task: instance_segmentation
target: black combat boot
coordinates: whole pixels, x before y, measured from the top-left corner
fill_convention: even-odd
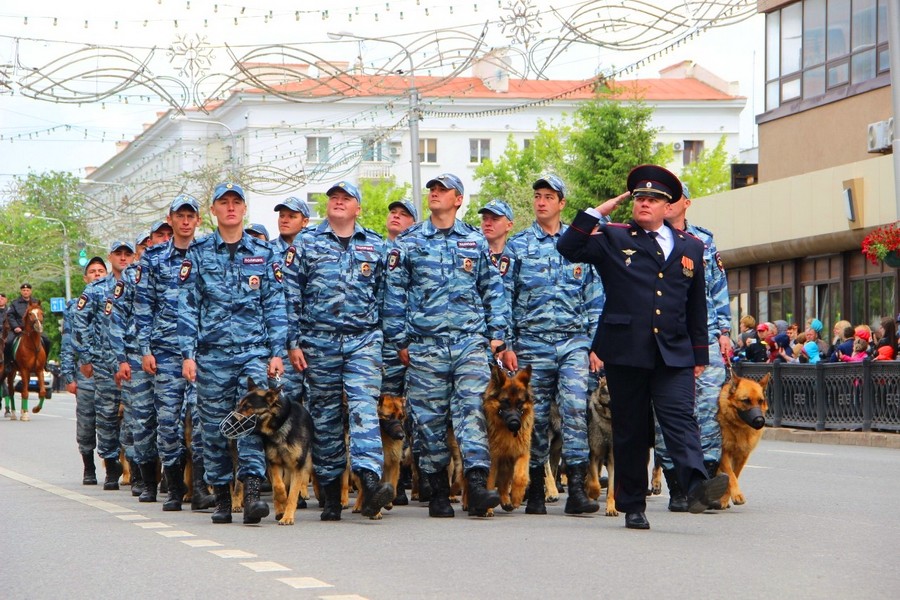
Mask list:
[[[401,466],[396,492],[396,496],[393,500],[393,505],[404,506],[409,504],[409,499],[405,489],[411,488],[412,472],[411,467]]]
[[[594,513],[600,510],[599,503],[590,499],[585,493],[584,486],[587,465],[584,462],[576,465],[572,464],[567,464],[568,491],[568,495],[564,512],[567,514],[579,514]]]
[[[543,515],[547,514],[545,502],[544,467],[529,467],[529,483],[526,494],[527,501],[525,510],[526,514],[536,514]]]
[[[216,504],[215,496],[209,493],[208,487],[205,481],[205,472],[204,463],[202,458],[194,458],[192,462],[192,486],[191,509],[195,511],[213,508]]]
[[[162,511],[181,511],[184,496],[187,491],[184,481],[184,458],[182,457],[174,465],[168,466],[164,466],[164,471],[168,484],[168,496],[162,507]]]
[[[96,475],[96,467],[94,462],[93,451],[81,454],[84,466],[82,485],[95,485],[98,483]]]
[[[243,524],[256,524],[269,514],[269,508],[268,504],[260,499],[260,492],[263,479],[256,476],[247,476],[244,481],[244,497],[243,520]]]
[[[361,512],[363,516],[371,518],[375,517],[381,509],[391,503],[395,495],[394,489],[392,484],[387,482],[381,482],[377,474],[371,470],[365,469],[358,469],[356,473],[360,480],[362,486],[363,502]]]
[[[131,495],[134,497],[139,497],[143,491],[143,477],[139,467],[133,459],[129,459],[129,463],[131,472]]]
[[[104,463],[106,471],[106,476],[103,488],[105,491],[119,490],[119,479],[123,472],[122,467],[117,458],[105,458]]]
[[[413,453],[414,467],[418,472],[418,498],[419,502],[430,502],[432,495],[432,487],[430,477],[425,474],[420,467],[419,457],[420,458],[419,453]]]
[[[487,511],[499,505],[500,501],[499,493],[495,490],[487,490],[487,469],[481,468],[472,468],[466,473],[466,477],[468,488],[468,512],[469,516],[483,517],[487,515]]]
[[[232,523],[232,509],[231,490],[229,484],[224,485],[217,485],[213,487],[216,505],[215,510],[211,517],[213,523],[217,524]]]
[[[342,482],[340,476],[331,482],[321,487],[321,491],[325,494],[323,511],[320,516],[320,520],[325,521],[337,521],[341,520],[342,503],[341,502]]]
[[[139,497],[139,502],[157,502],[156,460],[138,465],[140,470],[143,482],[143,490]]]
[[[448,472],[446,466],[435,473],[427,474],[421,473],[420,480],[420,490],[422,481],[428,479],[430,491],[429,510],[429,516],[439,518],[449,518],[454,517],[454,510],[451,505],[449,498],[450,489]]]
[[[688,501],[686,496],[678,481],[674,470],[670,469],[664,469],[663,474],[669,489],[669,493],[670,497],[668,505],[668,510],[672,512],[688,512]]]

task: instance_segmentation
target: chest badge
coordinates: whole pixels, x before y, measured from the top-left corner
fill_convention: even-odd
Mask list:
[[[188,260],[184,260],[179,271],[179,278],[181,282],[186,281],[189,276],[191,272],[192,267],[192,263]]]
[[[260,283],[261,281],[259,275],[253,275],[248,278],[248,284],[251,290],[258,290],[260,287]]]
[[[682,257],[683,274],[689,278],[693,277],[694,264],[693,260],[685,256]]]
[[[573,275],[575,279],[582,279],[583,269],[581,265],[575,265],[573,269]]]
[[[463,269],[468,273],[472,273],[474,266],[474,264],[471,258],[464,258],[462,265]]]
[[[361,274],[365,277],[369,277],[370,276],[372,271],[370,263],[366,262],[362,262],[360,266],[360,270]]]
[[[636,253],[638,251],[631,249],[623,249],[622,251],[626,256],[625,263],[624,261],[625,266],[630,266],[632,259],[631,260],[632,255]]]

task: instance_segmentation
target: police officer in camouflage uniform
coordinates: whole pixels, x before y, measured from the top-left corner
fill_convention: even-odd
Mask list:
[[[179,297],[177,330],[185,380],[196,383],[207,483],[214,486],[216,510],[212,517],[214,523],[232,522],[230,488],[234,467],[227,440],[219,430],[220,423],[235,407],[247,390],[249,378],[258,383],[269,377],[280,377],[284,370],[281,355],[285,349],[287,328],[280,260],[271,246],[246,234],[242,228],[247,209],[243,188],[236,183],[227,182],[216,185],[211,210],[218,223],[216,231],[191,245],[177,275],[183,289]],[[238,476],[244,483],[243,523],[258,524],[269,512],[269,507],[258,495],[267,468],[261,437],[252,434],[237,440]]]
[[[104,459],[106,470],[104,490],[118,490],[122,467],[118,459],[120,446],[119,437],[120,429],[118,415],[121,393],[115,379],[118,368],[117,356],[110,333],[114,295],[123,272],[133,260],[135,249],[131,242],[115,241],[111,243],[108,258],[112,272],[105,277],[88,285],[76,303],[72,321],[72,338],[74,350],[78,353],[81,373],[94,381],[98,454]]]
[[[63,322],[63,328],[60,352],[60,363],[61,375],[66,391],[76,396],[76,440],[84,465],[82,485],[97,485],[96,470],[93,454],[97,444],[96,431],[95,393],[94,380],[83,375],[76,364],[79,360],[75,353],[72,336],[73,320],[78,300],[74,298],[67,302]],[[91,258],[85,267],[83,278],[85,285],[103,278],[107,275],[106,264],[101,257],[96,256]]]
[[[696,378],[694,414],[700,427],[700,439],[704,457],[704,464],[710,477],[716,476],[721,456],[721,430],[717,419],[719,394],[726,379],[724,356],[729,356],[732,350],[732,344],[730,336],[731,316],[726,274],[711,231],[686,221],[686,212],[691,203],[689,189],[683,184],[681,201],[668,204],[666,217],[673,227],[684,231],[700,239],[704,243],[703,267],[706,286],[707,322],[709,341],[709,364],[700,376]],[[675,475],[674,464],[666,448],[662,432],[656,422],[656,457],[661,465],[670,492],[669,510],[675,512],[688,512],[688,500]]]
[[[191,195],[181,194],[172,201],[166,219],[173,232],[171,239],[148,250],[141,262],[141,276],[135,293],[135,322],[142,370],[152,378],[152,402],[150,414],[142,407],[140,423],[156,427],[155,432],[142,427],[141,437],[155,435],[157,443],[150,445],[159,455],[168,485],[168,497],[161,508],[165,511],[179,511],[187,489],[184,484],[184,471],[187,461],[184,439],[184,419],[190,410],[192,424],[199,423],[195,386],[182,377],[182,363],[177,331],[179,290],[179,274],[200,221],[199,202]],[[192,510],[210,508],[214,501],[209,495],[203,478],[205,468],[201,426],[192,428],[191,450],[193,487]],[[142,472],[155,483],[155,459],[141,462]],[[155,501],[155,492],[152,498],[143,498],[144,501]]]
[[[341,520],[341,476],[347,465],[347,449],[344,439],[342,395],[346,395],[349,420],[350,465],[361,481],[363,498],[362,515],[372,518],[394,498],[393,484],[380,482],[384,463],[377,408],[381,379],[383,334],[380,327],[380,308],[383,301],[385,246],[380,235],[357,224],[362,199],[358,187],[343,180],[328,190],[327,218],[320,225],[301,231],[297,248],[297,268],[290,272],[286,285],[290,320],[293,327],[290,344],[291,361],[295,368],[306,373],[308,391],[307,403],[314,425],[312,452],[317,478],[325,493],[322,521]]]
[[[489,261],[487,241],[479,230],[455,218],[462,204],[464,189],[458,176],[444,173],[428,182],[430,218],[412,227],[398,237],[388,256],[388,284],[384,310],[385,330],[388,341],[399,348],[401,361],[407,365],[407,397],[425,453],[420,466],[427,475],[433,489],[428,514],[433,517],[453,517],[454,512],[449,500],[447,425],[451,421],[461,450],[468,487],[468,508],[470,516],[483,516],[500,502],[497,490],[487,490],[486,485],[490,462],[481,397],[490,380],[489,352],[503,349],[509,323],[509,310],[499,272]]]
[[[398,349],[392,344],[384,344],[382,353],[383,363],[383,372],[381,393],[398,396],[404,394],[406,368],[399,359]],[[388,208],[389,212],[386,219],[386,226],[388,234],[387,241],[388,252],[393,246],[395,241],[400,234],[414,225],[418,220],[418,212],[414,204],[408,199],[402,199],[389,204]]]
[[[503,362],[513,371],[524,365],[531,365],[534,401],[534,427],[532,435],[526,514],[545,514],[544,465],[549,456],[550,407],[552,402],[558,403],[563,437],[562,455],[565,460],[568,480],[568,496],[565,508],[567,514],[594,513],[600,506],[585,495],[584,484],[589,456],[586,418],[589,359],[599,363],[595,354],[589,357],[591,340],[602,305],[602,286],[589,264],[568,262],[556,249],[556,243],[569,226],[560,221],[565,202],[565,185],[556,175],[545,175],[533,183],[533,201],[535,220],[530,227],[513,236],[507,244],[499,266],[512,308],[511,348],[503,354]],[[590,370],[597,371],[599,364],[592,364]]]
[[[282,262],[283,269],[286,274],[296,269],[296,262],[299,244],[297,237],[301,230],[308,225],[310,216],[310,208],[306,202],[296,197],[289,197],[275,206],[274,210],[279,213],[278,222],[279,236],[270,242]],[[285,399],[298,403],[302,403],[305,395],[304,390],[304,374],[293,367],[287,355],[287,348],[282,356],[285,369],[282,395]]]
[[[110,334],[118,365],[114,380],[121,390],[121,400],[123,416],[120,428],[120,442],[125,451],[125,456],[130,466],[132,496],[140,496],[143,492],[143,478],[138,464],[135,460],[134,437],[135,422],[133,409],[135,396],[148,393],[151,387],[147,378],[141,377],[132,378],[132,362],[140,366],[133,320],[133,301],[136,275],[138,268],[137,262],[150,243],[150,234],[148,230],[136,237],[134,261],[124,270],[121,278],[114,289],[110,329]]]

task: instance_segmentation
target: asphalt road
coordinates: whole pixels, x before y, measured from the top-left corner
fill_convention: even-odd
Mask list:
[[[104,492],[101,486],[81,486],[81,463],[74,440],[74,397],[64,393],[55,395],[30,422],[0,420],[0,597],[5,599],[284,598],[344,600],[392,600],[442,598],[542,599],[551,598],[797,598],[895,598],[900,585],[896,554],[900,548],[900,512],[897,508],[900,449],[763,441],[751,459],[741,484],[749,503],[728,510],[697,515],[668,513],[666,495],[649,498],[647,513],[651,531],[625,530],[623,517],[571,517],[563,515],[563,502],[550,506],[546,517],[525,515],[523,509],[489,519],[470,519],[458,511],[455,519],[430,519],[424,506],[397,507],[378,522],[345,512],[342,522],[320,523],[317,509],[300,510],[294,527],[280,527],[270,517],[259,526],[227,525],[213,525],[204,513],[162,513],[160,504],[139,504],[128,491]]]

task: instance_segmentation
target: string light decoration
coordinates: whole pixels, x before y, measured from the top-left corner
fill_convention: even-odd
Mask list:
[[[527,48],[537,35],[537,28],[541,26],[540,11],[528,0],[507,0],[507,9],[510,14],[501,17],[502,31],[512,41],[523,45]]]

